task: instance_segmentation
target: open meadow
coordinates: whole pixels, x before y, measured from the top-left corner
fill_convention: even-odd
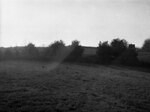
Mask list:
[[[150,112],[150,73],[136,71],[134,70],[120,69],[103,66],[87,66],[74,64],[64,63],[61,64],[57,63],[52,63],[21,61],[2,61],[0,64],[0,112],[62,112]]]

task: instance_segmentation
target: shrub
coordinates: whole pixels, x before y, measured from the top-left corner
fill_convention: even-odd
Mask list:
[[[97,50],[96,54],[97,54],[98,59],[99,63],[104,64],[110,64],[111,62],[111,58],[112,54],[111,56],[112,53],[110,45],[109,46],[108,41],[106,41],[102,43],[100,42],[98,47]]]
[[[143,47],[142,45],[142,50],[146,52],[150,52],[150,39],[146,39],[144,42]]]
[[[136,51],[135,45],[131,44],[130,44],[126,51],[119,56],[118,59],[115,60],[118,64],[129,65],[135,66],[138,65],[139,62],[137,56],[138,55]]]
[[[30,43],[26,46],[25,45],[24,54],[25,58],[28,59],[38,59],[39,55],[39,51],[38,50],[35,46],[34,44]]]
[[[44,57],[45,59],[51,61],[49,60],[53,61],[51,60],[56,61],[62,61],[64,58],[66,54],[66,48],[64,43],[61,39],[60,41],[56,41],[50,45],[50,46],[46,48],[44,55]]]
[[[68,51],[69,53],[66,59],[68,61],[79,61],[81,58],[84,50],[80,44],[81,43],[77,40],[73,40],[75,41],[72,41],[72,45],[70,46],[69,47]]]
[[[122,40],[118,38],[117,39],[113,39],[110,45],[111,45],[112,51],[112,55],[114,59],[119,57],[124,51],[126,51],[128,45],[126,40],[122,39]]]

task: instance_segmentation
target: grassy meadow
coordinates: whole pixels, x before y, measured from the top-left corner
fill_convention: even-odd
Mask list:
[[[87,66],[74,64],[64,63],[51,63],[23,61],[2,61],[0,64],[0,112],[149,112],[150,108],[150,73],[142,72],[131,70],[119,68],[115,68],[103,66]]]

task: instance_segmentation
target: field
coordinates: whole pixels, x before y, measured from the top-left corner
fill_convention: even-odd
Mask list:
[[[150,108],[150,73],[146,73],[137,71],[118,68],[114,68],[103,66],[85,66],[81,65],[64,63],[65,64],[53,63],[32,62],[16,61],[4,61],[0,63],[0,112],[36,112],[149,112]]]

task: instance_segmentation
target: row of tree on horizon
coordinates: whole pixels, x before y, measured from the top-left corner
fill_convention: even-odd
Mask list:
[[[66,46],[64,42],[62,40],[56,41],[52,43],[47,47],[45,47],[41,50],[32,43],[30,43],[27,45],[22,48],[24,49],[18,49],[18,47],[12,47],[14,48],[12,51],[12,48],[5,48],[5,50],[0,49],[0,60],[11,60],[15,59],[16,60],[21,59],[32,60],[51,61],[60,61],[79,62],[93,63],[102,64],[118,64],[133,65],[137,65],[139,62],[138,57],[137,59],[138,53],[137,49],[134,44],[129,44],[125,39],[121,39],[117,38],[115,39],[113,39],[110,43],[107,41],[102,42],[100,41],[98,46],[97,46],[95,55],[83,56],[84,48],[85,47],[81,46],[79,41],[77,40],[72,41],[71,45],[70,46]],[[142,51],[146,52],[150,52],[150,39],[146,39],[144,42],[143,46],[139,49]]]

